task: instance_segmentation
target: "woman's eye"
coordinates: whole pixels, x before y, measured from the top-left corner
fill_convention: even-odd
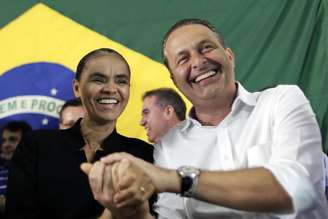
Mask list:
[[[118,79],[117,82],[118,84],[123,85],[129,84],[129,81],[125,79]]]
[[[91,81],[93,82],[100,83],[104,83],[105,82],[103,78],[101,78],[95,77],[97,78],[92,78]]]

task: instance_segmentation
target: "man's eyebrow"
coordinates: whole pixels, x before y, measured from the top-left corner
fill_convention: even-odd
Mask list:
[[[177,57],[182,56],[187,54],[188,52],[188,51],[184,49],[182,50],[177,53]]]

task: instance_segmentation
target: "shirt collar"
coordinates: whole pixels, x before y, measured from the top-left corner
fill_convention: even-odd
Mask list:
[[[67,134],[74,138],[76,143],[74,144],[77,150],[81,150],[84,147],[85,143],[84,138],[83,140],[83,135],[81,131],[81,122],[82,118],[81,118],[77,120],[77,121],[71,128],[63,130],[62,131]],[[104,150],[106,151],[109,147],[109,145],[113,143],[114,142],[119,141],[120,136],[119,133],[118,134],[115,127],[114,129],[104,140],[102,144]]]
[[[236,83],[237,87],[237,94],[232,107],[234,108],[241,103],[243,103],[250,106],[255,106],[257,99],[258,93],[251,93],[246,90],[241,84],[241,83],[237,81]],[[189,112],[188,117],[186,121],[181,128],[182,131],[185,130],[192,124],[201,126],[201,123],[197,120],[195,115],[195,111],[194,107],[192,107]]]
[[[236,82],[238,87],[237,94],[237,95],[233,104],[233,105],[239,101],[241,101],[246,104],[250,106],[254,106],[256,105],[258,93],[251,93],[246,90],[241,84],[240,82]]]

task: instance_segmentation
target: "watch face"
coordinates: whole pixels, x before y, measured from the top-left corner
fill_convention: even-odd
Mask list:
[[[181,195],[187,197],[191,197],[193,193],[198,180],[197,181],[199,173],[200,175],[200,170],[191,166],[182,166],[177,169],[177,171],[178,173],[181,178],[181,192],[180,190]]]
[[[180,175],[185,176],[189,176],[194,177],[200,174],[198,173],[200,172],[197,168],[190,166],[182,166],[178,168],[178,171],[181,172]]]

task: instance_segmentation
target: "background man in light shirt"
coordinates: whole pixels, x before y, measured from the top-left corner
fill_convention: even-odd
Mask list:
[[[142,98],[143,103],[140,124],[142,126],[146,129],[147,133],[148,141],[152,143],[158,143],[161,138],[172,128],[185,119],[186,110],[186,106],[183,100],[177,92],[170,88],[159,88],[145,92]]]
[[[164,62],[169,70],[173,81],[180,91],[190,100],[193,105],[188,118],[163,137],[155,146],[154,156],[157,167],[124,153],[113,154],[101,160],[106,164],[115,166],[115,172],[121,172],[125,177],[114,176],[114,194],[113,202],[109,201],[104,205],[121,207],[133,203],[139,203],[135,200],[145,188],[151,190],[147,184],[139,190],[133,189],[135,194],[131,195],[132,187],[115,187],[115,185],[127,185],[126,181],[133,181],[121,170],[126,169],[127,163],[131,166],[137,166],[133,172],[143,171],[147,173],[159,195],[156,210],[160,218],[195,218],[199,219],[230,218],[296,218],[300,219],[317,218],[328,218],[328,208],[324,193],[322,149],[320,131],[309,102],[297,86],[289,85],[282,85],[259,92],[249,93],[235,78],[235,71],[234,55],[231,49],[226,46],[222,37],[206,20],[188,19],[179,22],[170,29],[164,38],[163,45]],[[100,188],[107,179],[100,174],[98,180]],[[146,209],[143,215],[137,218],[152,218]],[[84,172],[94,167],[83,165]],[[130,176],[139,177],[135,173]]]

